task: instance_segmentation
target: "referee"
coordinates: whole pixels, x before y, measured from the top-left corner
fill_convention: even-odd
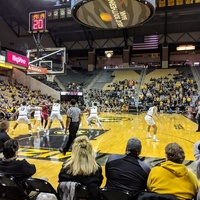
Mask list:
[[[66,132],[67,134],[67,129],[69,129],[69,138],[64,141],[62,145],[59,149],[59,150],[64,156],[66,153],[69,149],[71,145],[76,137],[77,132],[79,128],[79,125],[81,121],[81,114],[82,116],[81,110],[77,107],[76,106],[76,101],[75,99],[71,99],[70,103],[70,107],[67,111],[66,128]]]

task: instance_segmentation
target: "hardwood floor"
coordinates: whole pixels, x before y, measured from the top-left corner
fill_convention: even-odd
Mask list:
[[[106,112],[108,113],[101,113],[99,116],[105,130],[103,130],[95,125],[93,125],[93,131],[90,130],[86,123],[86,115],[83,116],[82,124],[78,132],[78,135],[85,134],[89,137],[94,148],[97,153],[97,160],[102,166],[104,174],[104,167],[106,160],[109,154],[115,154],[113,153],[124,154],[126,145],[129,138],[136,137],[141,140],[143,146],[142,151],[140,156],[144,161],[149,163],[153,166],[164,160],[165,156],[164,149],[167,144],[171,142],[176,142],[182,146],[185,152],[186,157],[185,162],[186,165],[191,168],[193,167],[192,161],[194,160],[193,151],[193,144],[200,139],[200,133],[196,131],[198,125],[181,114],[159,114],[162,123],[155,119],[157,126],[158,126],[157,137],[160,141],[158,142],[154,142],[150,139],[146,139],[146,132],[147,126],[144,119],[145,113],[135,114],[137,113],[127,113],[119,114]],[[70,157],[70,151],[64,156],[59,153],[58,149],[61,145],[65,136],[60,127],[59,121],[55,120],[53,123],[49,136],[44,136],[43,131],[37,131],[37,129],[33,129],[34,135],[29,138],[28,131],[28,125],[20,124],[12,135],[10,133],[10,137],[18,139],[20,146],[19,159],[26,158],[31,163],[35,163],[38,172],[33,177],[47,177],[50,183],[56,188],[58,184],[58,175],[62,165],[65,160]],[[15,122],[12,121],[10,131]],[[66,116],[62,116],[65,122]],[[105,183],[105,178],[102,185],[102,187]]]

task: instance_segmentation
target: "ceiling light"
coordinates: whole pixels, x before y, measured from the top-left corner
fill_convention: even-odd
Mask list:
[[[113,51],[105,51],[105,54],[107,58],[109,58],[113,56]]]
[[[193,45],[178,45],[180,46],[176,47],[176,50],[179,51],[191,50],[195,50],[195,46]]]

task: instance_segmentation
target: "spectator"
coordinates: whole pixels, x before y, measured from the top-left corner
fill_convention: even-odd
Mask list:
[[[130,140],[129,138],[126,148],[126,155],[118,155],[120,154],[111,155],[108,159],[105,168],[106,176],[107,178],[106,187],[119,189],[123,189],[127,190],[131,192],[133,196],[137,194],[138,192],[146,189],[148,185],[146,185],[149,172],[150,172],[150,167],[148,166],[140,160],[139,156],[141,152],[142,148],[142,146],[141,141],[136,138],[131,138]]]
[[[174,196],[179,199],[191,199],[197,194],[198,188],[198,181],[194,173],[188,170],[186,166],[182,164],[185,158],[185,154],[183,148],[176,143],[170,143],[165,147],[166,161],[159,166],[153,167],[149,175],[147,183],[147,187],[149,191],[154,192],[161,194],[169,194]]]
[[[19,145],[17,140],[13,139],[10,139],[4,143],[3,150],[3,156],[5,156],[1,159],[0,160],[0,172],[2,173],[11,175],[15,177],[18,181],[22,183],[24,179],[28,178],[35,174],[36,170],[36,168],[34,164],[32,164],[28,163],[25,159],[21,160],[19,160],[17,159],[18,155]]]
[[[86,186],[91,195],[90,199],[93,200],[97,200],[98,198],[98,191],[103,179],[101,166],[99,166],[95,160],[95,154],[92,146],[87,136],[79,136],[81,137],[77,137],[74,141],[74,143],[72,146],[72,152],[71,159],[67,160],[63,165],[61,170],[59,174],[59,182],[68,182],[68,181],[81,183],[81,184]]]
[[[3,146],[6,141],[10,139],[10,137],[7,133],[9,130],[9,125],[10,127],[9,121],[5,120],[3,120],[0,124],[0,153],[4,152],[3,151]]]
[[[200,140],[198,141],[194,144],[194,156],[196,159],[194,162],[194,171],[199,181],[200,179]]]

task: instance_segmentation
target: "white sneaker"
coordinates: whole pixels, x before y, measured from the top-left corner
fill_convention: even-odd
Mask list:
[[[151,139],[152,137],[149,133],[146,137],[147,139]]]
[[[47,133],[44,135],[48,136],[50,132],[50,130],[48,130],[44,133]]]
[[[155,138],[151,140],[153,141],[151,142],[159,142],[159,140]]]

